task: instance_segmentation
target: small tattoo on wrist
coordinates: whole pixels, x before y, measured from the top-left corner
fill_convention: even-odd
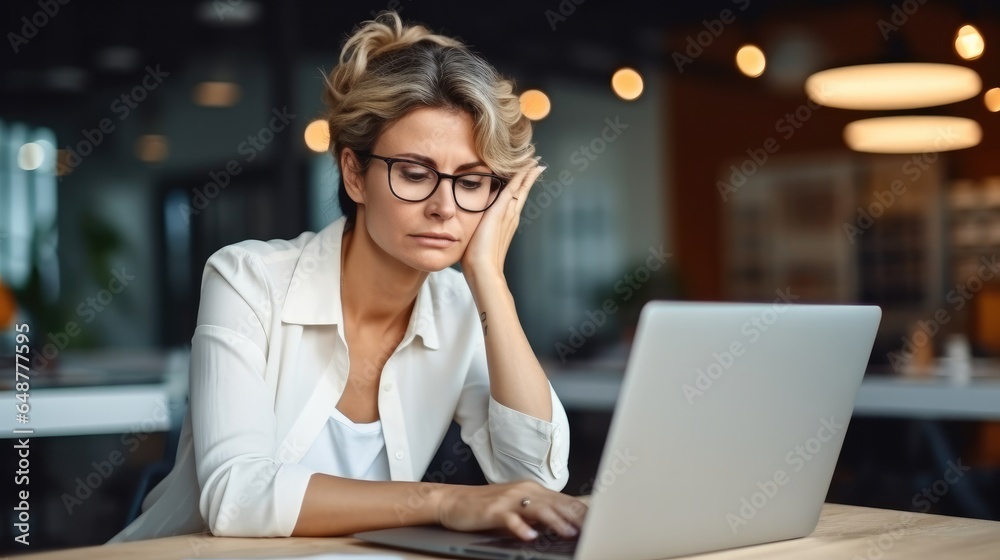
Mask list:
[[[486,336],[488,329],[488,327],[486,321],[486,312],[482,312],[480,315],[480,319],[482,324],[484,337],[485,336]]]

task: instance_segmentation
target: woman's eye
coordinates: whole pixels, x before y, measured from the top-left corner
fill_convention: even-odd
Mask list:
[[[478,188],[482,185],[479,181],[471,180],[463,180],[458,183],[462,188],[469,189],[473,189]]]
[[[408,171],[404,171],[403,174],[404,178],[410,181],[420,181],[425,180],[429,177],[429,173],[412,172]]]

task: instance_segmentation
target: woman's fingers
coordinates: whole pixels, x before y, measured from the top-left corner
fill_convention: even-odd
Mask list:
[[[544,505],[539,505],[537,511],[533,512],[533,516],[556,532],[559,535],[564,538],[573,538],[579,533],[574,525],[560,514],[554,506]]]
[[[508,187],[511,191],[513,195],[519,197],[518,193],[522,192],[525,185],[531,185],[537,178],[547,167],[536,161],[533,161],[524,167],[518,170],[510,179],[508,183]]]
[[[530,503],[526,507],[519,504],[515,511],[522,517],[533,523],[538,522],[549,528],[544,532],[551,537],[573,538],[577,535],[587,508],[574,507],[575,504],[585,505],[577,499],[545,488],[530,485],[531,490],[527,492],[528,488],[524,488],[520,491],[530,496]]]
[[[538,177],[546,168],[546,166],[534,163],[526,169],[525,174],[518,188],[518,192],[522,192],[530,189]]]
[[[537,531],[530,526],[521,516],[514,512],[507,512],[504,516],[504,520],[507,528],[515,535],[524,540],[532,540],[538,537]]]
[[[514,210],[515,214],[519,215],[526,202],[531,189],[539,176],[546,167],[533,164],[533,166],[518,172],[520,180],[515,184],[511,185],[510,194],[510,200],[513,204],[509,207]]]
[[[521,540],[528,541],[539,538],[539,532],[551,540],[577,537],[587,512],[587,505],[577,498],[544,488],[536,482],[522,480],[521,482],[465,488],[448,497],[457,499],[442,500],[441,524],[449,528],[468,531],[504,527]]]
[[[576,527],[581,529],[588,509],[587,505],[582,501],[574,497],[569,497],[569,499],[559,501],[555,506],[561,515]]]

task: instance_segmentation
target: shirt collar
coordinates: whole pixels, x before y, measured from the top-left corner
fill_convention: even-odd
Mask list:
[[[346,218],[342,216],[330,224],[306,242],[292,273],[281,318],[282,322],[305,325],[343,325],[340,285],[340,264],[342,241]],[[427,348],[439,349],[438,330],[434,310],[435,276],[432,272],[421,285],[401,346],[408,344],[418,334]]]

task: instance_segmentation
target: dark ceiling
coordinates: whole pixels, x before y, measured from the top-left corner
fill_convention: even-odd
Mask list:
[[[335,54],[350,28],[382,8],[398,7],[404,19],[425,22],[438,32],[459,36],[505,73],[514,67],[521,78],[563,73],[606,80],[607,72],[593,61],[611,64],[670,60],[663,44],[664,33],[701,24],[703,20],[717,18],[724,8],[746,7],[739,15],[744,26],[778,15],[816,15],[835,5],[860,4],[880,6],[888,15],[893,6],[920,0],[823,0],[805,3],[788,0],[716,0],[677,2],[586,0],[517,0],[500,3],[416,0],[384,0],[377,2],[298,0],[256,0],[261,13],[254,23],[239,28],[204,24],[196,16],[197,7],[208,4],[222,10],[243,5],[250,0],[180,0],[169,2],[34,0],[5,0],[0,7],[8,44],[3,48],[0,87],[0,110],[7,115],[84,95],[94,83],[114,87],[117,79],[127,84],[135,80],[132,74],[101,69],[97,58],[108,46],[132,46],[140,57],[135,73],[152,61],[175,69],[199,57],[221,52],[267,59],[272,65],[285,66],[298,55],[309,53]],[[994,1],[953,1],[969,18],[996,17],[1000,10]],[[53,86],[47,74],[57,67],[70,67],[78,88]],[[31,38],[22,18],[45,22]],[[54,16],[42,15],[46,9],[59,10]]]

